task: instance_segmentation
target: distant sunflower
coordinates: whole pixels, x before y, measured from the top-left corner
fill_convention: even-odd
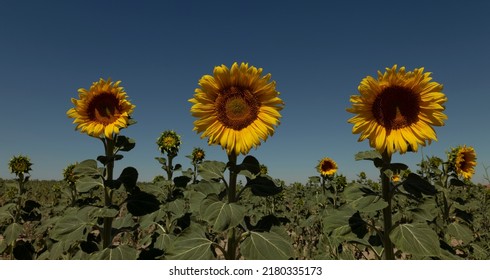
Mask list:
[[[164,153],[166,152],[170,154],[176,155],[180,149],[181,139],[180,135],[178,135],[175,131],[171,130],[167,130],[167,131],[162,132],[160,136],[157,140],[157,144],[161,152]]]
[[[471,179],[471,178],[475,172],[475,167],[477,163],[476,160],[476,153],[473,147],[467,147],[465,145],[460,147],[453,149],[453,158],[452,163],[457,174],[467,179]]]
[[[338,167],[335,161],[327,157],[326,157],[322,159],[317,166],[317,171],[323,176],[330,176],[334,175],[337,171]]]
[[[14,156],[9,162],[9,168],[10,172],[19,176],[22,174],[27,173],[32,170],[31,168],[32,164],[29,158],[30,157],[20,155],[18,156]]]
[[[369,138],[370,145],[381,153],[386,152],[390,155],[397,151],[402,154],[408,151],[418,151],[418,145],[426,146],[426,139],[430,145],[431,140],[437,140],[436,134],[432,126],[443,126],[447,117],[443,112],[445,108],[443,104],[448,100],[442,92],[443,86],[436,82],[432,81],[431,72],[424,73],[424,68],[416,69],[412,72],[406,72],[403,66],[397,71],[395,64],[391,69],[387,67],[385,73],[378,72],[378,79],[369,76],[363,79],[358,88],[360,95],[351,96],[352,109],[348,107],[347,111],[356,115],[347,121],[354,124],[352,132],[360,135],[359,142]]]
[[[74,119],[73,123],[77,124],[76,129],[93,137],[100,137],[104,134],[106,138],[112,139],[114,134],[119,134],[121,128],[126,128],[129,124],[130,115],[133,113],[135,106],[127,99],[127,95],[123,87],[118,86],[121,81],[113,82],[109,79],[106,81],[102,79],[93,83],[89,90],[82,88],[78,90],[80,100],[73,98],[71,100],[75,107],[68,110],[67,116]]]
[[[205,156],[205,151],[202,149],[198,147],[197,147],[195,148],[194,148],[191,155],[192,159],[192,162],[198,164],[196,163],[200,163],[204,160]]]
[[[273,135],[275,127],[279,124],[280,112],[283,108],[284,104],[275,88],[275,81],[269,82],[271,75],[262,76],[262,68],[257,68],[246,63],[234,63],[230,69],[223,65],[214,68],[213,76],[205,75],[199,80],[200,87],[195,90],[194,98],[188,100],[193,104],[191,108],[192,115],[198,119],[194,123],[194,129],[199,133],[203,132],[200,138],[209,137],[208,144],[219,144],[226,150],[228,155],[241,153],[245,155],[249,152],[251,148],[259,146],[262,140],[266,140],[269,135]]]

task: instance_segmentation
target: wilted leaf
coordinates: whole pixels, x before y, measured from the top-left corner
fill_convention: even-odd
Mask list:
[[[456,222],[452,222],[447,228],[447,234],[448,234],[457,240],[461,240],[466,244],[467,244],[474,240],[473,233],[466,225],[460,224]]]

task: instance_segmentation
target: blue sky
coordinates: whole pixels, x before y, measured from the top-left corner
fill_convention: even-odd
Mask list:
[[[414,171],[423,154],[444,157],[448,148],[463,144],[472,145],[476,150],[479,164],[473,181],[483,182],[483,165],[490,166],[489,86],[490,38],[489,1],[173,1],[7,1],[0,1],[0,178],[13,178],[8,169],[8,160],[16,154],[28,155],[33,163],[32,177],[36,179],[60,179],[62,170],[70,163],[96,157],[104,152],[100,141],[74,130],[75,126],[66,115],[79,88],[87,88],[101,77],[121,81],[136,108],[133,117],[138,123],[122,132],[136,141],[136,147],[115,165],[117,170],[130,166],[137,167],[142,181],[147,181],[164,172],[154,157],[160,156],[155,141],[162,131],[172,129],[181,135],[183,143],[176,162],[190,168],[187,156],[195,146],[205,148],[208,159],[226,161],[225,152],[218,146],[210,146],[194,132],[189,101],[202,74],[211,74],[214,66],[224,64],[229,66],[234,62],[247,62],[271,74],[286,105],[280,125],[273,136],[251,153],[268,166],[271,176],[290,182],[306,182],[308,177],[316,175],[315,166],[321,158],[328,156],[337,161],[341,173],[352,179],[363,170],[377,179],[377,171],[370,162],[355,162],[354,153],[370,149],[367,141],[357,142],[358,136],[351,133],[352,127],[347,121],[352,115],[344,110],[350,106],[349,97],[357,93],[357,87],[362,78],[397,64],[410,70],[421,67],[432,73],[434,80],[444,85],[448,119],[444,127],[435,127],[439,139],[417,153],[394,156],[394,161],[407,163]]]

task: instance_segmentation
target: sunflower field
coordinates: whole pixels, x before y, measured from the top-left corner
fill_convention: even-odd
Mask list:
[[[274,134],[275,128],[280,124],[281,112],[285,105],[270,74],[263,75],[263,69],[236,62],[229,68],[224,65],[215,67],[212,74],[202,76],[190,101],[195,131],[211,145],[220,145],[228,158],[227,163],[206,158],[206,148],[196,147],[188,157],[189,162],[180,165],[174,162],[182,143],[180,135],[174,130],[164,130],[155,142],[162,156],[154,158],[162,167],[164,174],[157,174],[152,182],[138,182],[138,168],[128,166],[119,174],[114,174],[114,167],[137,143],[121,132],[136,123],[132,118],[135,107],[119,81],[100,79],[89,87],[78,89],[78,99],[72,98],[73,107],[66,112],[80,132],[101,141],[105,153],[96,158],[68,164],[62,172],[63,181],[31,181],[29,173],[35,166],[26,155],[14,156],[8,164],[14,179],[0,181],[0,259],[70,260],[79,259],[115,260],[155,259],[162,260],[285,260],[346,259],[350,260],[437,259],[490,259],[490,191],[489,187],[471,182],[477,162],[476,151],[469,145],[451,147],[443,157],[431,156],[424,158],[413,171],[404,163],[392,162],[392,154],[414,152],[438,139],[434,127],[443,126],[447,117],[444,112],[447,99],[440,84],[421,68],[410,71],[396,65],[373,77],[369,76],[361,80],[358,95],[350,96],[351,107],[346,110],[355,115],[347,121],[353,125],[352,132],[359,135],[359,141],[368,140],[372,150],[355,153],[355,158],[379,169],[379,180],[368,179],[364,172],[350,179],[338,173],[338,164],[330,157],[321,158],[316,165],[318,174],[305,182],[286,185],[282,180],[270,177],[266,166],[248,153]]]

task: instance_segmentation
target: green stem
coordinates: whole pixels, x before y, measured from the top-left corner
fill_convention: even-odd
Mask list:
[[[237,160],[237,156],[234,152],[228,156],[229,160],[229,173],[228,198],[228,203],[232,203],[236,202],[237,198],[236,186],[237,180],[236,164]],[[227,252],[226,259],[231,260],[236,260],[236,251],[237,249],[235,228],[231,228],[228,233]]]
[[[105,146],[105,153],[108,159],[109,159],[106,166],[106,181],[113,180],[114,160],[114,146],[115,142],[114,139],[106,139]],[[104,249],[110,246],[112,242],[112,227],[113,217],[104,217],[103,222],[104,223],[102,236],[103,242],[103,247]],[[108,187],[104,185],[104,204],[106,208],[112,206],[112,190]]]
[[[169,154],[168,155],[168,164],[166,169],[167,177],[168,180],[172,180],[173,174],[172,170],[173,168],[172,164],[173,158],[173,156]]]
[[[384,232],[383,236],[384,252],[384,256],[386,260],[395,260],[394,254],[393,245],[391,240],[389,236],[392,228],[392,209],[391,198],[390,183],[390,179],[384,172],[390,168],[391,156],[385,151],[382,155],[383,164],[383,168],[381,170],[381,175],[382,191],[383,199],[389,204],[383,210]]]

